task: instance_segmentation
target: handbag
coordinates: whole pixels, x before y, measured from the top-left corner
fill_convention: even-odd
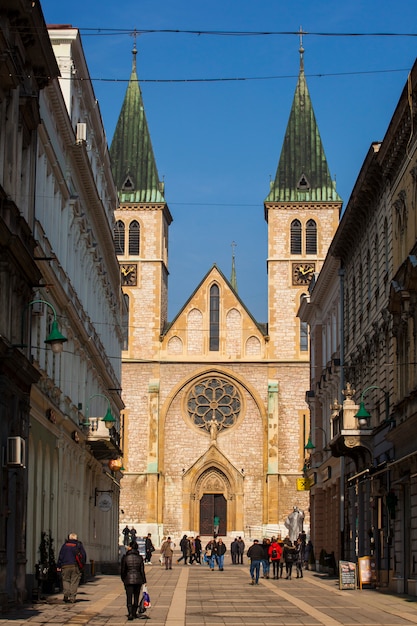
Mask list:
[[[77,551],[75,555],[75,560],[79,570],[82,571],[84,567],[84,561],[83,556],[80,550],[78,548]]]
[[[143,589],[143,595],[142,597],[143,601],[143,605],[145,609],[145,610],[151,607],[151,603],[149,594],[146,585],[143,585],[142,591]]]

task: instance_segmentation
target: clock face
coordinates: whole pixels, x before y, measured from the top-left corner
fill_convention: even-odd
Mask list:
[[[137,284],[137,264],[120,264],[121,273],[121,277],[122,285],[133,286]]]
[[[315,267],[314,263],[301,262],[299,263],[294,263],[292,267],[292,279],[294,285],[305,285],[309,283],[315,271]]]

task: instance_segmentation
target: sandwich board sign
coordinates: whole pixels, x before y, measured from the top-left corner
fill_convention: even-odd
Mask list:
[[[356,563],[352,562],[344,561],[339,561],[339,587],[341,590],[356,589],[357,583],[357,574]]]

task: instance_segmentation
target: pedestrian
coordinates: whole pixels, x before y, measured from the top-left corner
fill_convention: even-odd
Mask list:
[[[217,542],[216,553],[216,558],[219,570],[222,571],[224,570],[224,556],[226,552],[226,546],[223,542],[221,538],[219,538]]]
[[[160,554],[159,561],[162,567],[163,565],[164,567],[165,561],[164,557],[161,552],[162,545],[166,542],[167,538],[166,536],[163,536],[160,542]]]
[[[238,562],[239,564],[243,564],[243,558],[245,547],[245,543],[243,539],[239,536],[238,540],[239,544],[239,555]]]
[[[160,549],[161,555],[163,558],[166,570],[172,570],[172,559],[175,547],[175,543],[170,539],[172,538],[168,536],[168,537],[162,544]]]
[[[231,556],[232,560],[232,564],[237,564],[239,559],[239,543],[237,538],[235,537],[230,546]]]
[[[130,542],[136,542],[137,538],[137,532],[135,528],[133,526],[132,529],[130,531]]]
[[[262,561],[264,557],[264,550],[262,546],[257,539],[253,539],[253,543],[247,551],[247,555],[250,560],[250,565],[251,585],[258,584],[259,580],[260,568]]]
[[[57,571],[62,572],[63,591],[64,595],[63,600],[67,603],[75,603],[76,599],[77,590],[81,579],[82,573],[79,563],[83,566],[87,559],[85,550],[81,541],[79,541],[76,533],[70,533],[67,539],[61,547],[57,563]]]
[[[152,555],[152,554],[155,550],[151,538],[151,533],[148,533],[148,534],[145,540],[145,551],[146,555],[145,559],[145,563],[152,565],[151,561]]]
[[[281,579],[283,575],[283,571],[285,563],[284,556],[284,552],[285,542],[281,540],[278,542],[281,548],[281,556],[279,564],[279,576]]]
[[[205,559],[209,566],[211,571],[214,571],[214,565],[216,560],[217,552],[217,544],[215,538],[213,537],[207,544],[205,548]]]
[[[123,545],[127,547],[129,545],[130,537],[130,530],[128,526],[126,525],[127,526],[123,529],[122,533],[124,537],[123,540]]]
[[[216,516],[215,514],[213,522],[214,532],[214,537],[218,537],[217,536],[219,532],[220,522],[220,518],[217,514]]]
[[[191,564],[187,562],[191,555],[191,546],[190,541],[187,536],[187,535],[184,534],[180,542],[179,546],[181,550],[182,554],[182,556],[176,560],[178,564],[181,560],[184,560],[184,565],[189,565]]]
[[[310,555],[312,559],[314,556],[313,545],[311,540],[308,540],[304,552],[304,566],[306,570],[309,564],[310,558]]]
[[[190,564],[192,564],[195,560],[195,541],[194,537],[191,537],[190,540],[190,548],[191,552],[190,557]]]
[[[200,535],[196,536],[194,541],[195,547],[195,560],[199,565],[203,564],[201,562],[201,558],[202,546],[200,536],[198,536]]]
[[[269,557],[272,564],[273,570],[273,579],[279,579],[279,574],[280,562],[283,550],[281,545],[274,539],[272,539],[269,548]]]
[[[296,550],[291,541],[289,540],[288,542],[284,542],[284,558],[286,570],[286,579],[292,580],[291,579],[293,563],[296,561]]]
[[[264,558],[262,562],[263,573],[262,577],[269,580],[270,560],[269,553],[269,549],[271,542],[269,538],[264,538],[262,544],[262,545],[264,552]]]
[[[137,543],[132,541],[128,550],[121,560],[121,578],[125,586],[128,615],[129,622],[138,617],[137,613],[141,588],[146,582],[146,580],[143,557],[139,553]]]
[[[304,548],[303,543],[301,537],[299,537],[296,543],[295,548],[295,554],[296,576],[298,578],[303,578],[303,570],[304,552]]]

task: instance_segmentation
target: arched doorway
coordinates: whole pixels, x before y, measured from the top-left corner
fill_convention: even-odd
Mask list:
[[[221,536],[227,536],[227,502],[223,494],[213,493],[204,493],[200,500],[200,535],[213,535],[215,531],[215,522],[218,521],[219,527],[217,534]]]
[[[214,528],[214,515],[218,514],[220,519],[219,534],[225,536],[235,531],[242,533],[244,528],[244,477],[230,462],[215,445],[211,445],[207,452],[194,463],[183,475],[183,522],[182,527],[203,536],[212,536]]]

